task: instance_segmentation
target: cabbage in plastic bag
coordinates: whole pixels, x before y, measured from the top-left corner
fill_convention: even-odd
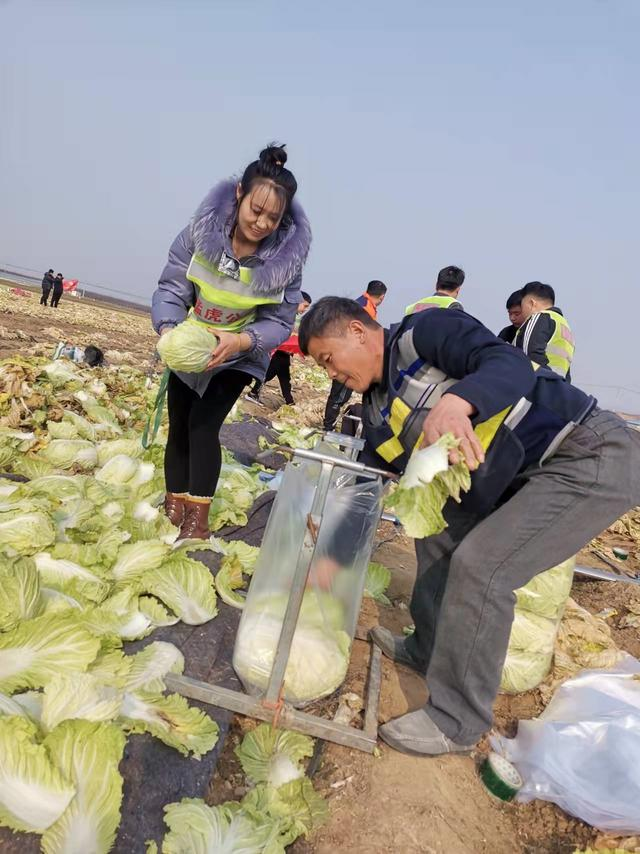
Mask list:
[[[522,651],[532,654],[546,654],[553,653],[558,627],[558,622],[527,611],[516,609],[512,626],[509,644],[509,651]]]
[[[557,619],[561,617],[571,590],[575,565],[575,556],[550,569],[535,576],[528,584],[516,591],[517,603],[517,608],[527,610],[548,618]]]
[[[508,693],[520,693],[537,687],[548,675],[552,665],[558,629],[571,589],[575,564],[575,556],[554,567],[537,575],[525,586],[516,591],[517,601],[507,655],[501,681],[501,690]]]
[[[284,684],[284,698],[297,706],[330,694],[343,682],[347,671],[351,641],[349,636],[342,628],[344,622],[343,607],[340,601],[331,595],[309,590],[305,594],[290,653]],[[266,690],[269,680],[282,627],[282,623],[288,596],[277,594],[254,603],[251,612],[245,613],[237,635],[233,661],[234,668],[247,687]]]
[[[534,689],[545,679],[550,671],[553,659],[553,651],[548,653],[536,652],[529,652],[522,650],[509,650],[504,664],[500,687],[501,691],[511,694],[519,694]]]

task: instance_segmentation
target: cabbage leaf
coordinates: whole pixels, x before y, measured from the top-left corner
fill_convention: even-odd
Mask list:
[[[76,788],[75,796],[60,818],[45,831],[42,841],[42,851],[47,854],[107,854],[112,848],[120,821],[123,781],[118,769],[125,748],[125,736],[116,725],[108,723],[94,723],[84,720],[71,720],[61,724],[46,737],[44,744],[56,765]]]
[[[301,765],[303,759],[313,754],[313,740],[307,736],[294,732],[276,729],[265,722],[246,734],[241,744],[235,748],[235,752],[247,777],[254,784],[265,783],[276,788],[303,776],[304,772]]]
[[[38,731],[36,725],[22,717],[0,717],[0,826],[5,826],[17,831],[42,833],[61,817],[76,794],[76,790],[71,781],[53,764],[45,747],[37,742]]]

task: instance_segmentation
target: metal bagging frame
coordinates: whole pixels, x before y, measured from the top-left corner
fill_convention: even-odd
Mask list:
[[[364,714],[364,724],[362,729],[330,720],[297,709],[283,701],[283,685],[291,647],[316,546],[316,541],[335,468],[382,478],[394,478],[390,473],[366,466],[351,459],[329,456],[316,451],[296,449],[293,457],[319,462],[321,467],[303,542],[299,553],[268,686],[262,699],[242,692],[170,673],[164,678],[167,688],[184,696],[291,729],[345,746],[373,753],[377,743],[378,711],[381,682],[381,650],[371,643]],[[362,633],[356,632],[356,639],[366,640]]]

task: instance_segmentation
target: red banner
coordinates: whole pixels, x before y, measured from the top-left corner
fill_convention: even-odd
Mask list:
[[[66,292],[75,291],[78,285],[79,280],[69,279],[63,279],[63,290]]]

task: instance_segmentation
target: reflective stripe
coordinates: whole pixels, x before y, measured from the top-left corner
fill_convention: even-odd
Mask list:
[[[573,430],[577,425],[575,421],[570,421],[565,426],[554,438],[543,454],[538,463],[539,467],[542,467],[543,463],[553,455],[564,440]]]
[[[511,429],[514,429],[523,419],[528,413],[532,405],[526,398],[522,398],[511,410],[505,421],[505,425]],[[535,369],[539,368],[536,364]]]
[[[455,304],[459,304],[457,299],[451,297],[439,295],[434,295],[422,299],[408,306],[405,310],[405,316],[406,316],[431,307],[448,308]]]
[[[396,436],[399,435],[406,419],[411,413],[411,409],[404,401],[399,398],[395,398],[392,402],[390,416],[388,422],[393,432]]]
[[[280,304],[284,296],[284,290],[277,295],[268,296],[256,293],[252,288],[251,269],[244,267],[237,267],[237,277],[223,272],[223,268],[232,272],[233,259],[223,258],[217,268],[200,254],[193,254],[185,277],[194,284],[196,291],[196,302],[190,314],[193,320],[223,331],[238,331],[255,319],[257,307],[264,304]]]
[[[527,354],[534,329],[543,313],[549,316],[554,323],[554,331],[545,348],[545,352],[547,359],[547,367],[562,377],[566,377],[569,372],[575,349],[574,338],[569,325],[565,318],[560,314],[551,310],[545,310],[532,315],[528,320],[522,341],[522,349]],[[520,329],[514,340],[514,345],[520,338]]]
[[[486,421],[479,424],[473,429],[485,452],[493,440],[498,430],[506,419],[512,408],[509,406]]]
[[[546,350],[549,368],[562,377],[566,377],[569,372],[575,349],[574,338],[568,323],[562,315],[551,310],[545,310],[544,313],[551,317],[555,325],[553,334],[547,345]]]
[[[201,254],[195,253],[192,257],[187,274],[187,278],[196,281],[201,278],[204,282],[215,283],[220,277],[228,278],[230,282],[227,290],[241,294],[246,294],[246,285],[251,285],[251,269],[239,266],[237,272],[237,277],[221,270],[219,265],[216,266],[203,256]]]
[[[415,321],[407,321],[411,325],[406,329],[400,328],[396,338],[392,341],[389,356],[386,388],[372,391],[365,408],[368,439],[378,454],[386,461],[402,468],[414,450],[423,442],[422,425],[429,412],[446,391],[459,381],[447,376],[443,371],[425,362],[417,353],[413,339]],[[484,449],[488,449],[501,426],[514,427],[523,419],[531,406],[530,402],[523,398],[475,427],[475,432]]]
[[[230,308],[253,308],[262,304],[279,304],[283,301],[284,290],[278,296],[268,296],[261,294],[256,294],[251,288],[251,284],[243,280],[250,271],[246,268],[240,268],[240,278],[236,279],[232,277],[221,273],[199,255],[193,255],[186,275],[187,279],[198,285],[206,301]]]
[[[404,448],[396,436],[394,436],[377,447],[376,452],[381,458],[390,463],[392,462],[404,453]]]

